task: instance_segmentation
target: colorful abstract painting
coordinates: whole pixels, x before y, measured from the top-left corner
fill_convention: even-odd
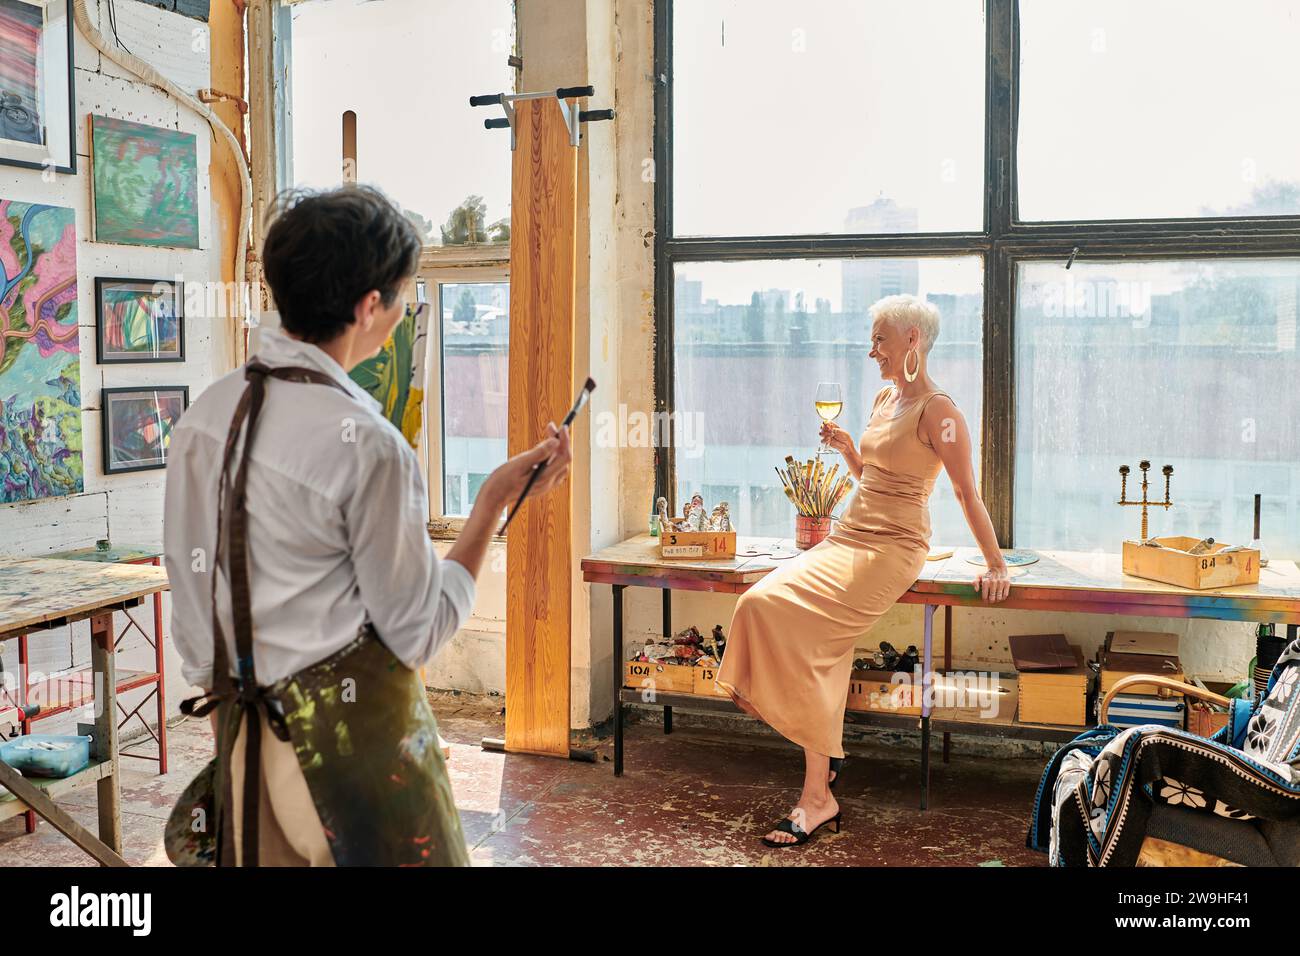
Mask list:
[[[95,239],[100,242],[163,247],[199,248],[197,141],[195,135],[92,114],[91,123]]]
[[[41,59],[41,41],[45,18],[43,5],[20,0],[0,0],[0,138],[26,143],[39,144],[44,140],[41,118],[40,86],[38,70]]]
[[[15,502],[82,492],[83,477],[75,222],[73,209],[0,200],[0,266],[4,274],[0,305],[0,502]]]
[[[101,363],[132,362],[174,362],[184,360],[184,343],[181,312],[182,299],[176,282],[163,281],[97,278],[95,282],[97,322],[97,360]]]
[[[106,474],[165,468],[167,453],[175,426],[188,404],[188,388],[183,386],[145,388],[106,388],[101,391],[103,428],[104,470]]]
[[[427,307],[421,306],[414,309],[408,307],[404,316],[385,345],[378,354],[354,367],[350,374],[353,380],[381,403],[385,416],[398,428],[413,448],[418,445],[422,421],[422,405],[426,381],[426,369],[428,324]]]

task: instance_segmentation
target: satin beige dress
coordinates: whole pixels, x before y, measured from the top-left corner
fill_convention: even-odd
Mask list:
[[[844,513],[825,540],[775,569],[739,598],[736,606],[716,684],[749,703],[764,721],[797,745],[833,757],[843,756],[843,721],[855,647],[871,627],[917,579],[925,564],[931,530],[928,499],[943,464],[935,451],[916,434],[924,408],[939,390],[923,396],[893,418],[880,410],[894,386],[886,386],[876,397],[869,423],[858,444],[864,467]]]

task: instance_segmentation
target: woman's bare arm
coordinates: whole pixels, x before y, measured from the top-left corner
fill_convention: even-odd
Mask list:
[[[972,447],[968,428],[963,415],[946,395],[938,395],[930,401],[923,412],[918,432],[935,450],[949,476],[955,495],[986,562],[987,570],[976,578],[975,585],[986,601],[1000,601],[1008,595],[1010,585],[1005,560],[998,545],[990,517],[978,491],[971,459]]]

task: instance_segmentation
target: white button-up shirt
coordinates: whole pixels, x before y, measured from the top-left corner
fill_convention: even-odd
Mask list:
[[[409,667],[419,667],[450,639],[472,610],[475,581],[460,563],[438,559],[427,532],[428,498],[418,458],[398,430],[383,417],[379,403],[353,382],[341,366],[318,347],[263,328],[257,356],[266,366],[305,366],[328,374],[347,390],[269,379],[247,474],[248,533],[255,667],[259,684],[269,684],[336,653],[354,639],[362,623],[369,620],[386,646]],[[213,654],[211,578],[216,531],[220,460],[236,403],[247,385],[242,367],[211,385],[180,418],[169,447],[165,501],[164,557],[172,591],[172,637],[184,661],[183,676],[196,686],[210,688]],[[233,627],[223,554],[217,602],[233,668]]]

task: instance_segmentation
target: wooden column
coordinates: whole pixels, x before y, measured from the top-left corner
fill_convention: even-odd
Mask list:
[[[558,422],[573,401],[574,378],[577,150],[573,147],[558,103],[550,98],[517,101],[512,176],[508,448],[511,456],[527,449],[543,438],[548,421]],[[572,505],[569,481],[544,496],[527,498],[507,532],[506,750],[568,757],[570,722],[571,594],[571,539]]]

